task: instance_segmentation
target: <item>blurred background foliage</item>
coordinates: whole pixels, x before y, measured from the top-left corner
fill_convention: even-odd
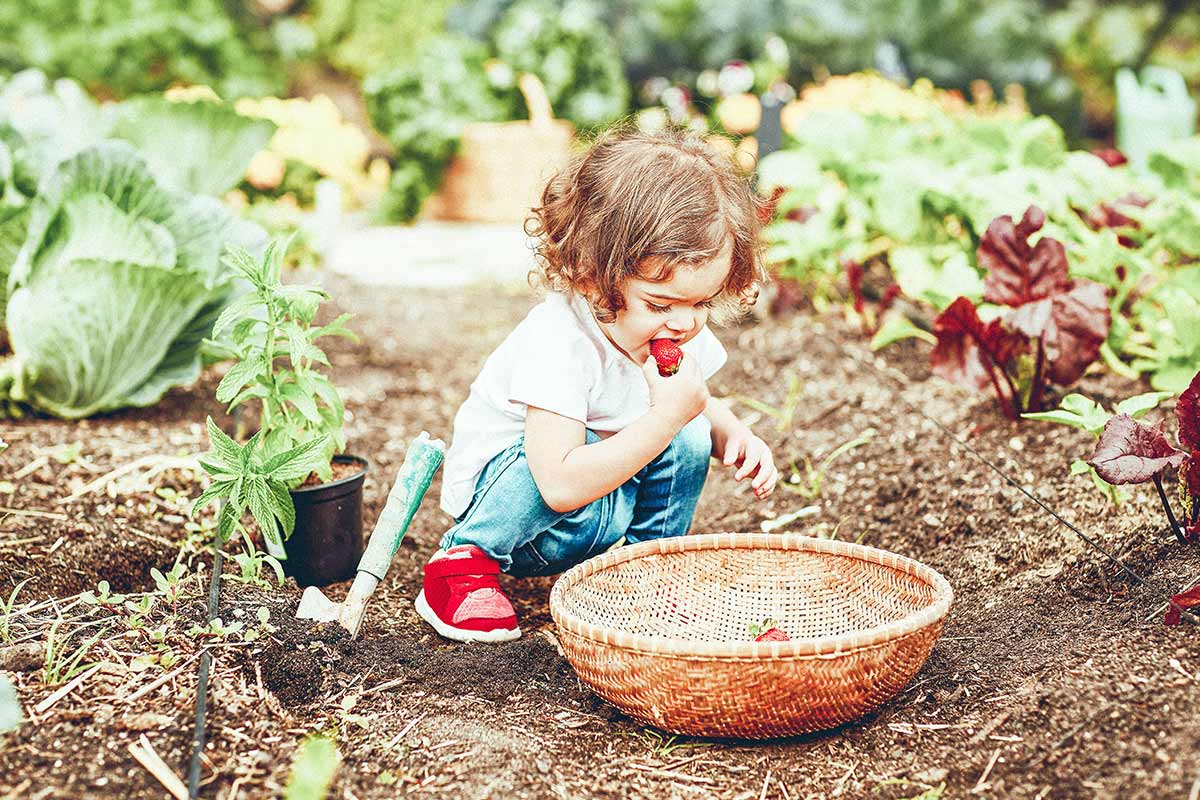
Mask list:
[[[0,5],[0,76],[36,66],[52,78],[73,77],[98,99],[113,100],[185,85],[208,86],[223,99],[328,96],[346,121],[364,131],[370,156],[384,156],[393,165],[379,219],[411,220],[438,184],[468,122],[525,119],[527,112],[516,82],[522,70],[539,75],[555,113],[583,130],[599,128],[640,109],[651,109],[658,120],[736,134],[736,102],[718,114],[721,98],[774,91],[784,103],[813,81],[868,69],[906,85],[924,77],[940,88],[977,98],[984,81],[995,96],[1011,96],[1015,85],[1032,113],[1052,116],[1072,145],[1090,147],[1111,142],[1114,124],[1114,76],[1119,68],[1158,63],[1179,70],[1194,92],[1200,87],[1200,4],[1184,0],[893,0],[882,4],[847,0],[249,0],[21,0]],[[311,183],[299,160],[286,156],[286,184]]]
[[[1108,135],[1113,109],[1113,76],[1117,68],[1152,62],[1179,68],[1194,88],[1200,84],[1200,5],[1181,0],[1107,2],[1103,0],[904,0],[866,4],[851,0],[580,0],[307,0],[25,0],[0,5],[0,70],[11,73],[33,65],[53,77],[72,76],[101,98],[165,89],[180,82],[209,85],[226,98],[289,93],[316,73],[359,80],[430,56],[422,41],[448,33],[473,39],[514,70],[540,67],[553,103],[563,116],[586,126],[620,114],[638,95],[626,89],[657,77],[694,89],[701,73],[732,60],[763,62],[773,35],[787,47],[783,78],[794,84],[872,67],[891,77],[929,77],[938,86],[965,90],[972,80],[983,77],[998,91],[1007,83],[1022,83],[1034,113],[1051,113],[1071,137]],[[523,111],[513,97],[513,115]]]

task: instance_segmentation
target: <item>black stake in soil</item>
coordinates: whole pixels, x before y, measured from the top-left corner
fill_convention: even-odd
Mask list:
[[[198,797],[202,753],[205,745],[205,723],[208,679],[211,663],[211,650],[205,645],[199,663],[195,707],[195,721],[192,745],[193,746],[188,778],[188,795],[191,800]],[[213,570],[210,579],[208,595],[208,620],[209,624],[216,617],[219,603],[220,579],[223,568],[223,552],[219,532],[214,540]],[[242,410],[239,406],[233,413],[236,433],[240,430]],[[227,501],[222,499],[219,505],[217,519],[219,520]]]
[[[928,415],[924,411],[910,403],[900,394],[896,396],[912,411],[933,424],[955,443],[962,446],[982,463],[1011,485],[1035,502],[1039,506],[1098,552],[1104,556],[1141,585],[1152,590],[1157,588],[1069,522],[1043,501],[992,463],[967,442],[962,440],[938,420]],[[901,373],[899,377],[890,373],[897,372],[890,368],[881,368],[868,359],[842,345],[843,352],[852,359],[871,368],[881,376],[903,386],[908,384],[908,378]],[[1167,604],[1180,612],[1181,616],[1195,623],[1200,623],[1200,617],[1171,600],[1169,590]]]
[[[198,794],[202,752],[205,744],[205,725],[207,686],[211,660],[210,647],[205,646],[199,662],[192,758],[189,770],[188,782],[189,798],[198,798]],[[209,586],[208,601],[208,619],[210,623],[216,616],[219,601],[220,579],[223,566],[223,555],[219,539],[214,545],[213,568]],[[222,500],[221,511],[225,504]]]

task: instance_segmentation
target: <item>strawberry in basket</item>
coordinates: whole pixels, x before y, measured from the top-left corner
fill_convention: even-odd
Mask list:
[[[751,635],[755,636],[755,642],[770,641],[790,641],[790,637],[784,632],[778,628],[773,620],[767,619],[760,625],[751,623],[748,627]]]

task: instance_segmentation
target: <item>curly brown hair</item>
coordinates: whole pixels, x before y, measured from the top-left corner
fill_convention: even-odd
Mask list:
[[[720,254],[732,238],[731,269],[721,292],[714,300],[712,316],[718,324],[738,318],[755,302],[759,284],[768,277],[762,262],[760,214],[771,202],[756,195],[730,155],[720,152],[695,133],[677,128],[649,135],[626,123],[608,129],[550,180],[524,228],[536,241],[537,268],[530,273],[531,283],[554,291],[579,294],[587,299],[600,322],[612,322],[624,307],[622,288],[628,278],[668,281],[676,268],[706,262]]]

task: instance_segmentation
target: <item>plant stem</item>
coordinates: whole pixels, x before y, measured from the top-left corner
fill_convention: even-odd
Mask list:
[[[268,327],[264,355],[265,361],[266,375],[269,385],[268,396],[261,399],[261,407],[260,430],[270,430],[271,421],[270,398],[275,394],[274,355],[274,345],[277,334],[274,300],[269,289],[261,293],[268,312]]]
[[[1000,373],[1003,377],[1009,389],[1012,410],[1011,419],[1018,419],[1021,411],[1019,399],[1020,395],[1019,391],[1011,377],[1005,368],[998,367]]]
[[[1015,398],[1006,398],[997,379],[996,374],[997,368],[989,356],[987,359],[988,374],[1005,416],[1011,419],[1016,419],[1015,402]]]
[[[1158,491],[1160,499],[1169,521],[1173,532],[1177,540],[1181,543],[1187,543],[1180,529],[1162,485],[1161,476],[1155,473],[1153,480]]]
[[[1037,345],[1037,352],[1029,399],[1026,410],[1035,412],[1042,410],[1042,397],[1045,386],[1043,378],[1043,372],[1045,364],[1045,351],[1043,339],[1039,337]]]

